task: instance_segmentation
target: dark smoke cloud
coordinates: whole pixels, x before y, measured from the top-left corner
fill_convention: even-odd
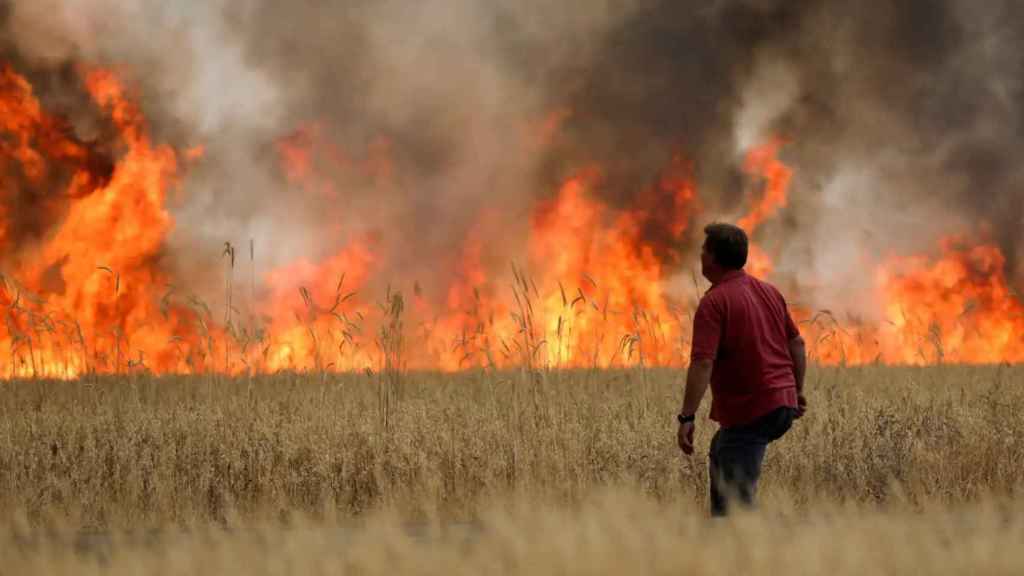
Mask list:
[[[838,4],[818,7],[805,18],[805,33],[785,37],[781,53],[798,71],[801,95],[777,125],[798,140],[789,152],[798,170],[824,182],[857,169],[858,164],[875,166],[878,171],[852,199],[870,207],[863,218],[847,219],[847,223],[875,236],[879,252],[899,246],[926,247],[938,234],[956,231],[957,226],[987,223],[1010,260],[1010,273],[1019,275],[1019,230],[1023,217],[1018,162],[1023,144],[1020,131],[1021,51],[1024,46],[1024,14],[1019,3],[921,2],[874,2],[869,7]],[[800,200],[814,206],[821,188],[811,185],[797,190]],[[827,217],[829,234],[836,234],[835,219]],[[821,210],[809,211],[807,219],[821,219]]]
[[[741,172],[742,148],[779,132],[791,140],[783,155],[797,172],[790,209],[758,234],[759,240],[782,251],[781,272],[796,279],[811,271],[828,294],[844,296],[863,287],[863,271],[851,270],[862,246],[872,254],[928,249],[940,235],[987,222],[1020,278],[1021,174],[1024,8],[1012,0],[978,3],[967,0],[846,2],[805,0],[599,1],[571,5],[530,0],[492,4],[467,0],[304,2],[9,0],[0,3],[5,32],[3,53],[34,69],[56,68],[81,59],[126,67],[143,88],[144,104],[162,138],[179,144],[207,143],[208,159],[188,179],[188,201],[180,208],[175,244],[183,272],[193,276],[210,267],[224,239],[274,238],[265,254],[269,265],[304,255],[314,258],[337,249],[319,232],[332,227],[372,234],[395,255],[391,271],[424,278],[449,265],[485,207],[499,213],[502,225],[484,231],[485,258],[499,266],[518,255],[531,206],[575,170],[598,162],[605,173],[600,192],[607,201],[626,208],[639,201],[678,151],[694,159],[699,187],[711,215],[737,216],[754,183]],[[394,167],[389,183],[337,168],[337,197],[319,201],[281,177],[272,141],[314,122],[356,163],[372,161],[374,147],[384,142]],[[522,133],[559,109],[569,111],[551,146],[523,151]],[[672,258],[683,263],[696,238]],[[654,228],[649,236],[662,245],[665,231]]]

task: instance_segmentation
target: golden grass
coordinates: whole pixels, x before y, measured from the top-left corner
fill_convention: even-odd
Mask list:
[[[609,574],[632,573],[946,574],[1019,573],[1024,569],[1024,503],[1017,497],[1024,446],[1024,367],[816,368],[808,378],[811,411],[767,456],[760,511],[722,521],[706,519],[706,457],[683,460],[675,446],[673,417],[681,398],[681,372],[666,370],[359,375],[282,375],[251,379],[129,377],[95,382],[7,382],[0,389],[0,574],[341,574]],[[705,451],[714,426],[702,418],[696,442]]]
[[[352,516],[385,507],[412,517],[475,518],[480,506],[498,497],[523,494],[571,505],[607,485],[625,486],[656,501],[683,501],[705,506],[706,457],[683,460],[675,445],[673,416],[681,398],[681,372],[667,370],[480,373],[456,375],[406,374],[397,380],[355,375],[283,375],[255,379],[151,378],[82,382],[11,382],[0,388],[0,510],[21,511],[32,523],[55,519],[86,527],[152,526],[226,520],[279,518],[292,514]],[[797,509],[818,501],[876,504],[892,501],[960,503],[989,495],[1011,496],[1021,484],[1019,466],[1024,457],[1024,368],[898,368],[814,369],[808,382],[811,411],[784,440],[770,448],[762,488],[783,492]],[[701,419],[696,442],[704,450],[715,427]]]
[[[0,534],[0,573],[9,574],[291,575],[348,574],[500,575],[703,574],[881,575],[888,574],[1018,574],[1024,571],[1024,504],[993,500],[970,507],[937,508],[915,511],[899,505],[886,510],[825,505],[801,512],[770,503],[766,512],[710,521],[690,504],[658,501],[629,489],[596,492],[575,507],[527,498],[487,507],[473,525],[409,524],[393,513],[376,512],[358,522],[325,522],[263,523],[221,528],[206,526],[186,531],[87,537],[34,532],[13,524]]]

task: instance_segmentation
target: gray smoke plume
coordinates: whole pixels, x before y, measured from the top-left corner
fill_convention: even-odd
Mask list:
[[[677,152],[692,158],[707,217],[738,217],[756,184],[741,171],[743,150],[776,134],[789,139],[782,158],[796,171],[789,207],[757,233],[757,240],[780,254],[779,276],[797,286],[818,305],[856,298],[870,280],[863,263],[893,253],[932,249],[938,237],[958,230],[977,236],[983,224],[1009,257],[1009,274],[1021,282],[1021,173],[1024,7],[1012,0],[879,1],[864,3],[799,0],[651,0],[554,3],[537,0],[488,3],[469,0],[294,2],[202,0],[8,0],[0,2],[1,54],[40,75],[80,61],[116,66],[138,85],[158,139],[181,146],[205,144],[208,155],[189,175],[169,251],[182,276],[213,283],[223,242],[255,238],[265,266],[330,254],[353,233],[371,237],[388,257],[383,275],[425,280],[453,268],[468,234],[480,236],[485,262],[500,271],[520,255],[532,205],[554,193],[560,181],[580,168],[599,163],[605,175],[599,192],[608,203],[629,208]],[[344,163],[318,157],[318,170],[332,182],[332,191],[318,196],[282,176],[274,142],[311,125],[337,147]],[[531,146],[530,131],[561,110],[562,123],[547,145]],[[699,227],[665,254],[685,269],[699,239]],[[487,228],[474,227],[484,209],[496,214]],[[651,227],[651,242],[664,243],[663,232]]]

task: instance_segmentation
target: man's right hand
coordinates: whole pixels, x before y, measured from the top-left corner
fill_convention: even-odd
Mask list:
[[[693,454],[694,450],[693,444],[694,440],[694,432],[695,426],[694,422],[688,422],[684,424],[680,424],[677,434],[677,442],[679,447],[683,453],[688,456]]]
[[[807,407],[807,401],[805,397],[802,393],[798,393],[798,404],[796,413],[795,418],[800,418],[806,413]]]

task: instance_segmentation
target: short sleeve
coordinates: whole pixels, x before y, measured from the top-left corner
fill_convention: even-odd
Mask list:
[[[722,313],[710,298],[704,297],[698,306],[694,319],[691,357],[691,361],[704,360],[716,360],[722,332]]]
[[[792,315],[784,298],[779,293],[779,297],[782,303],[782,309],[785,316],[785,326],[787,339],[790,341],[800,336],[800,332],[796,324],[793,319]]]

